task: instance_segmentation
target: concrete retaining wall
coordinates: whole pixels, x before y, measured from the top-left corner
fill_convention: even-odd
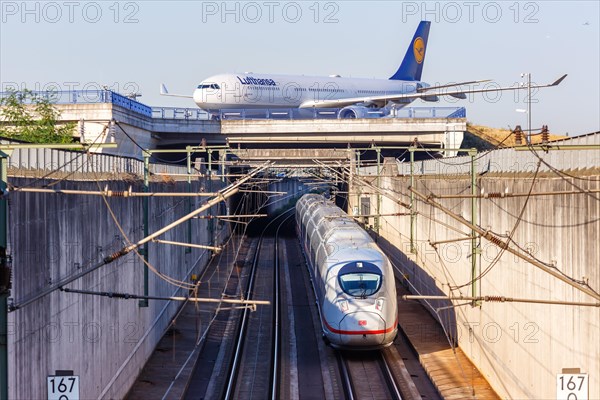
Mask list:
[[[124,397],[181,303],[151,300],[148,307],[140,307],[137,300],[126,300],[56,291],[30,304],[9,314],[9,397],[16,399],[46,398],[46,376],[54,374],[56,370],[71,370],[80,377],[80,397],[87,399]],[[18,304],[65,277],[83,270],[123,247],[127,241],[137,241],[143,237],[142,198],[107,198],[109,208],[99,196],[19,193],[14,191],[9,198],[9,250],[12,257],[14,302]],[[66,286],[72,289],[143,294],[143,262],[133,252],[103,267]],[[161,274],[187,282],[191,273],[198,273],[209,257],[205,250],[149,243],[149,261]],[[149,231],[153,232],[188,212],[187,198],[156,197],[150,199]],[[188,242],[188,225],[192,233],[192,242],[202,244],[210,243],[210,234],[206,220],[194,219],[164,234],[161,239]],[[98,190],[106,185],[112,190],[126,190],[131,184],[134,191],[143,191],[139,182],[63,182],[52,188],[60,189]],[[157,296],[186,295],[186,290],[169,284],[155,274],[149,273],[149,294]],[[187,192],[187,182],[152,183],[151,191]],[[17,186],[39,186],[49,182],[11,177],[10,183]],[[207,198],[191,198],[191,207],[198,207]],[[221,237],[227,234],[224,228],[218,233]],[[194,190],[204,183],[194,182]],[[109,209],[114,213],[115,220],[111,217]],[[213,189],[221,183],[213,182]]]
[[[446,327],[453,341],[457,342],[503,398],[556,398],[556,381],[563,368],[580,368],[582,373],[589,373],[589,398],[600,398],[600,308],[560,305],[485,302],[473,308],[467,301],[454,301],[454,308],[438,309],[453,305],[446,301],[424,302]],[[479,226],[502,235],[515,229],[513,240],[542,261],[553,264],[567,276],[587,282],[595,291],[600,290],[600,247],[597,242],[600,229],[600,193],[568,195],[477,200]],[[410,216],[382,217],[379,242],[388,249],[396,266],[408,277],[413,293],[428,295],[471,295],[471,255],[470,240],[439,244],[437,252],[428,242],[456,239],[470,233],[469,229],[428,204],[417,201],[415,254],[410,253]],[[476,295],[492,295],[518,298],[594,302],[592,298],[513,255],[505,252],[496,262],[499,248],[482,238],[478,259]],[[470,176],[432,176],[418,178],[414,188],[425,194],[470,194]],[[573,191],[600,188],[600,176],[582,176],[576,179],[547,174],[537,179],[533,192]],[[533,181],[530,177],[491,177],[487,175],[478,179],[478,191],[483,188],[487,192],[528,193]],[[409,177],[383,177],[381,186],[395,194],[395,199],[409,204]],[[470,199],[439,199],[444,206],[468,220],[471,215]],[[409,211],[388,198],[382,197],[382,214]],[[357,194],[350,196],[350,209],[357,204]],[[370,196],[371,212],[375,212],[376,196]]]

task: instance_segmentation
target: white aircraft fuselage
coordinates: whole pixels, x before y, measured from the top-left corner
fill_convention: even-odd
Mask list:
[[[195,103],[201,108],[208,111],[225,109],[286,108],[297,108],[308,102],[325,102],[333,100],[365,97],[366,103],[373,104],[378,102],[367,99],[374,96],[390,96],[409,93],[416,93],[417,88],[430,86],[423,82],[381,79],[343,78],[337,75],[326,77],[317,77],[298,75],[257,74],[249,73],[228,73],[213,76],[203,80],[194,92],[193,97]],[[412,99],[394,102],[400,106],[408,104]]]

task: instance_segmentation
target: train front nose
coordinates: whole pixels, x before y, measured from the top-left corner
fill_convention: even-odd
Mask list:
[[[345,315],[340,322],[340,343],[345,346],[377,346],[383,344],[386,338],[386,331],[390,327],[386,326],[386,322],[378,313],[374,312],[359,311],[359,312],[350,313]]]

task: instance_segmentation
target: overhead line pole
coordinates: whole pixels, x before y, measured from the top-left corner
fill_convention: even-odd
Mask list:
[[[148,244],[145,244],[140,252],[144,259],[143,274],[143,294],[148,297],[149,291],[149,270],[148,266],[149,258],[149,248]],[[142,201],[143,225],[143,231],[144,237],[149,235],[149,197],[144,197]],[[143,152],[144,170],[144,192],[147,193],[150,191],[149,186],[149,163],[151,155],[147,152]],[[148,299],[141,299],[137,302],[139,307],[148,307],[149,305]]]
[[[474,227],[478,225],[477,199],[475,196],[477,192],[477,163],[476,159],[477,151],[476,149],[470,149],[469,154],[471,161],[471,193],[473,197],[471,199],[471,223]],[[475,230],[471,229],[471,279],[472,285],[471,289],[473,297],[477,296],[477,282],[476,284],[478,253],[479,255],[478,238]],[[474,300],[471,306],[476,306],[477,302]]]
[[[414,195],[411,191],[410,198],[410,211],[411,215],[410,222],[410,252],[414,254],[416,251],[415,240],[416,234],[415,230],[416,224],[416,217],[415,206]],[[415,149],[411,147],[409,150],[410,158],[410,186],[414,188],[414,153]]]
[[[8,219],[7,200],[5,196],[1,196],[0,199],[0,399],[8,399],[8,318],[7,313],[8,309],[7,300],[10,294],[11,284],[11,272],[7,253]],[[8,154],[0,149],[0,192],[4,192],[7,187],[7,163]]]

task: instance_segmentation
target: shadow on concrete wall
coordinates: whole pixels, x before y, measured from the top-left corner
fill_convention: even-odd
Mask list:
[[[434,342],[449,346],[457,346],[462,332],[458,325],[454,306],[450,300],[399,300],[399,313],[403,309],[404,303],[410,303],[410,307],[418,316],[424,313],[417,313],[415,306],[419,306],[427,311],[434,321],[439,324],[439,329],[431,325],[431,321],[415,319],[408,325],[402,327],[404,331],[416,330],[425,342]],[[398,290],[399,297],[406,294],[442,296],[447,295],[438,288],[435,281],[425,270],[412,260],[402,251],[383,237],[373,234],[374,238],[379,246],[387,255],[394,267],[396,278],[404,290]]]

